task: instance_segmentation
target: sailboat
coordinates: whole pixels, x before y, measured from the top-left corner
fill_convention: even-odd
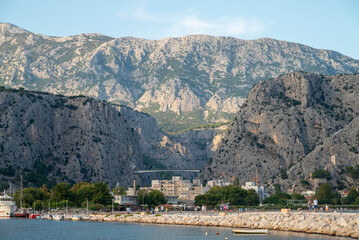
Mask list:
[[[30,216],[29,215],[27,211],[25,210],[27,209],[22,208],[22,204],[23,192],[22,193],[23,189],[23,184],[22,177],[21,175],[20,190],[20,209],[17,209],[19,210],[12,215],[15,217],[21,217],[25,218]]]

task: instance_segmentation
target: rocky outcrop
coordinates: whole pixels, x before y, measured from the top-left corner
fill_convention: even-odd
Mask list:
[[[219,177],[231,178],[237,176],[243,182],[248,181],[258,173],[260,184],[270,184],[278,181],[287,188],[300,187],[300,180],[309,178],[310,173],[317,169],[326,169],[332,173],[332,185],[336,186],[338,181],[350,186],[354,183],[345,176],[344,169],[348,166],[354,166],[359,164],[358,152],[359,142],[358,134],[359,98],[359,75],[350,75],[328,76],[300,73],[291,73],[275,79],[264,81],[256,85],[248,96],[248,100],[233,121],[226,135],[222,140],[213,158],[205,168],[203,176],[208,178]],[[336,165],[331,164],[330,155],[338,154]],[[281,180],[280,172],[287,172],[288,180]]]
[[[104,102],[82,97],[68,98],[64,97],[26,92],[15,92],[2,91],[0,95],[0,109],[1,113],[0,120],[0,165],[3,170],[10,165],[16,172],[17,176],[22,175],[27,176],[34,168],[36,164],[43,163],[47,166],[44,177],[58,181],[86,181],[107,182],[111,184],[118,182],[129,184],[135,177],[133,171],[136,167],[143,167],[141,151],[137,135],[133,133],[126,120],[113,106]]]
[[[134,170],[153,168],[159,163],[161,168],[176,169],[202,169],[207,161],[212,155],[218,141],[212,142],[213,138],[227,127],[225,126],[214,129],[196,129],[176,135],[167,134],[159,129],[155,119],[147,114],[136,111],[130,108],[111,104],[86,97],[72,97],[56,96],[43,93],[0,88],[0,152],[0,176],[3,180],[10,179],[17,183],[21,173],[26,182],[39,185],[38,179],[44,177],[40,182],[61,181],[103,181],[113,185],[117,182],[125,186],[130,184],[132,180],[140,177],[143,184],[150,183],[151,177],[160,177],[156,175],[148,175],[134,176]],[[39,167],[46,168],[42,175],[37,172]]]
[[[96,221],[142,223],[187,225],[199,226],[209,226],[239,228],[263,229],[309,233],[348,237],[355,238],[359,238],[359,222],[356,214],[344,213],[345,214],[333,213],[302,213],[304,212],[286,214],[275,212],[268,212],[266,213],[236,213],[223,216],[214,215],[210,216],[198,214],[179,214],[147,215],[135,215],[107,216],[93,215],[88,219],[92,221]]]
[[[149,40],[126,37],[116,39],[98,34],[84,34],[68,37],[51,37],[32,33],[10,24],[0,24],[0,84],[15,88],[22,87],[32,90],[37,90],[66,95],[84,95],[121,104],[147,112],[156,117],[161,128],[171,131],[172,122],[178,125],[186,120],[186,124],[181,124],[181,129],[206,123],[231,120],[239,108],[254,84],[262,80],[278,76],[285,73],[297,71],[305,71],[332,75],[343,73],[357,73],[359,69],[359,61],[333,51],[315,49],[299,44],[271,39],[244,40],[228,37],[215,37],[203,35],[195,35],[177,38],[169,38],[158,40]]]
[[[127,122],[130,126],[139,136],[140,146],[144,155],[161,163],[171,169],[202,169],[209,158],[211,158],[216,148],[221,134],[228,127],[225,125],[217,128],[199,129],[195,129],[174,135],[171,135],[160,130],[157,125],[156,120],[148,114],[139,112],[127,107],[117,107],[121,113],[127,120]]]

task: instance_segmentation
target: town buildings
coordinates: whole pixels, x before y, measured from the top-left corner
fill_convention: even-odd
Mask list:
[[[243,189],[247,190],[252,189],[256,191],[259,197],[259,200],[262,204],[262,202],[265,198],[269,197],[269,194],[267,194],[266,189],[264,186],[258,186],[254,183],[256,182],[246,182],[245,185],[241,186]]]
[[[162,192],[165,196],[178,196],[178,200],[187,200],[194,201],[196,196],[199,195],[203,194],[210,189],[208,188],[210,187],[203,187],[200,180],[196,179],[191,183],[189,180],[183,180],[183,178],[179,176],[173,176],[171,180],[152,180],[152,184],[151,189],[154,190],[158,190]]]

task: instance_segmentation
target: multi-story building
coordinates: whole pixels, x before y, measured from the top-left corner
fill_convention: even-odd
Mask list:
[[[223,186],[228,186],[232,184],[229,182],[227,182],[222,179],[217,179],[215,180],[211,180],[207,182],[207,187],[212,188],[210,187],[218,186],[222,187]]]
[[[122,206],[131,205],[138,205],[137,196],[135,195],[114,195],[114,202],[117,203]]]
[[[256,191],[259,197],[259,201],[262,203],[263,200],[269,196],[266,191],[265,187],[263,186],[257,186],[256,187],[255,182],[246,182],[244,186],[240,186],[244,189],[247,190],[252,189]]]
[[[179,201],[180,200],[194,200],[196,195],[203,194],[209,189],[206,187],[199,186],[195,186],[188,180],[183,180],[182,177],[178,176],[174,176],[171,180],[152,180],[152,189],[161,191],[165,196],[178,196]],[[198,181],[196,181],[195,184],[198,184]]]

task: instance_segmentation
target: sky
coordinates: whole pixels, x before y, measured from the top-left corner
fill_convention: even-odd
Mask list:
[[[99,33],[116,38],[128,36],[149,39],[160,39],[168,37],[176,37],[194,34],[206,34],[216,36],[229,36],[247,40],[262,38],[271,38],[299,43],[322,49],[334,50],[359,60],[359,0],[201,0],[103,0],[99,1],[85,0],[0,0],[0,22],[8,22],[35,33],[53,36],[69,36],[84,33]]]

